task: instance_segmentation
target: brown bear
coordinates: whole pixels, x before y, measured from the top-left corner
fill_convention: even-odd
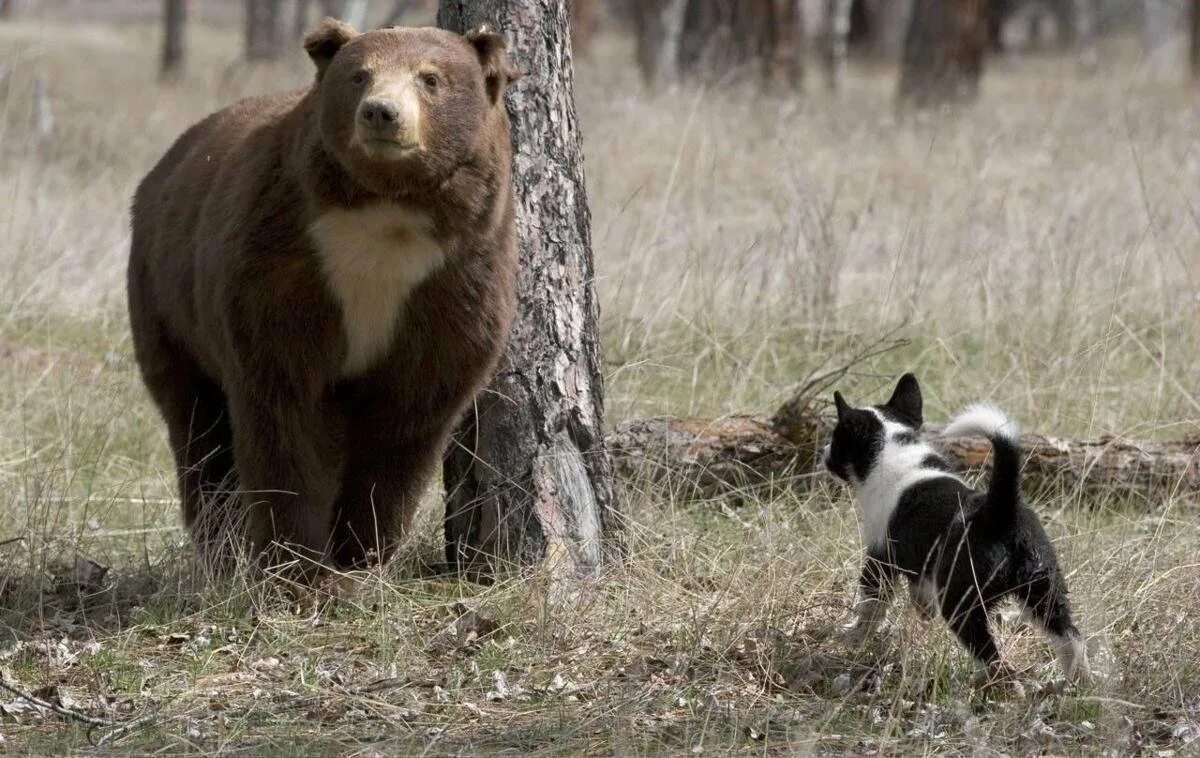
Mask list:
[[[436,29],[393,28],[363,33],[327,18],[304,41],[317,72],[313,86],[300,92],[241,101],[189,128],[142,181],[133,201],[128,293],[134,348],[143,378],[167,425],[177,468],[184,519],[202,555],[227,566],[231,547],[244,545],[263,564],[299,555],[301,565],[355,567],[387,556],[407,527],[459,417],[493,369],[506,341],[515,306],[516,267],[509,126],[502,94],[519,73],[508,62],[504,38],[484,27],[462,35]]]

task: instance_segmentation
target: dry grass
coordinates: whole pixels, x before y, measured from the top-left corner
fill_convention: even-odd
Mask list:
[[[200,29],[192,77],[174,90],[154,84],[154,29],[37,22],[0,25],[0,490],[0,675],[21,688],[105,720],[147,719],[102,748],[116,752],[619,752],[1078,752],[1200,749],[1200,537],[1194,492],[1151,503],[1057,499],[1035,503],[1062,552],[1098,672],[1094,686],[1059,693],[1043,642],[1010,623],[1003,636],[1009,656],[1028,669],[1029,697],[987,700],[967,688],[970,664],[945,631],[900,612],[872,650],[846,650],[833,632],[847,619],[858,552],[856,520],[845,494],[820,485],[798,494],[691,503],[625,483],[631,556],[564,604],[552,604],[538,576],[482,588],[428,572],[439,551],[437,507],[431,502],[404,558],[315,611],[259,602],[264,589],[199,577],[178,524],[164,433],[132,366],[122,295],[127,200],[137,179],[188,123],[239,94],[300,84],[309,76],[304,60],[252,72],[225,69],[237,52],[233,34]],[[896,120],[887,73],[855,68],[842,94],[778,100],[725,89],[645,95],[616,41],[607,40],[579,73],[612,416],[770,409],[807,373],[892,329],[911,342],[850,379],[852,397],[872,398],[903,368],[922,374],[931,418],[943,418],[971,399],[994,399],[1031,429],[1087,435],[1182,436],[1199,428],[1200,157],[1195,141],[1196,96],[1116,43],[1093,63],[1034,58],[1002,62],[989,72],[981,103],[959,115]],[[88,728],[0,697],[0,736],[17,752],[88,751]],[[31,127],[33,77],[46,79],[57,120],[55,140],[41,143]],[[75,556],[112,568],[102,577]]]

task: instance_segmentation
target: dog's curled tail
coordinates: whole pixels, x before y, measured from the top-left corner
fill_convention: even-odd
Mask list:
[[[992,443],[994,457],[993,468],[988,491],[989,512],[994,515],[1014,513],[1019,499],[1019,478],[1020,458],[1019,431],[1016,424],[1008,419],[1003,412],[991,405],[977,404],[969,407],[952,421],[942,432],[942,436],[953,437],[977,435],[987,437]]]

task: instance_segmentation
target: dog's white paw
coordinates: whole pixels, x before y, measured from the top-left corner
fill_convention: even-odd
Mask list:
[[[930,621],[936,618],[939,612],[936,587],[930,581],[924,579],[909,585],[909,597],[911,606],[922,620]]]

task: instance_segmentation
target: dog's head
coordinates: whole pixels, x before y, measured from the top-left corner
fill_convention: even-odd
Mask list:
[[[922,399],[919,385],[914,375],[908,373],[901,377],[891,397],[885,404],[864,408],[856,408],[847,403],[839,391],[833,394],[838,418],[830,444],[824,449],[824,465],[838,479],[854,484],[860,483],[867,478],[889,438],[889,434],[894,437],[908,437],[898,442],[915,442],[922,423]]]

